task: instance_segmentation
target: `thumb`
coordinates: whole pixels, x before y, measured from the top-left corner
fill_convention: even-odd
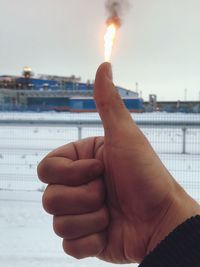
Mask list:
[[[129,112],[125,106],[123,101],[120,96],[112,81],[112,71],[111,64],[106,62],[106,63],[101,64],[97,71],[94,86],[94,97],[98,111],[104,126],[105,133],[116,133],[120,129],[123,131],[131,126],[131,128],[137,127],[133,121]]]

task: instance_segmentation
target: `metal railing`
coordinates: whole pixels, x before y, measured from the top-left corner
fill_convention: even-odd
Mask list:
[[[51,127],[76,127],[78,132],[78,140],[82,139],[83,134],[82,133],[84,128],[95,128],[102,127],[102,122],[99,120],[65,120],[51,119],[53,120],[48,119],[48,120],[44,119],[38,120],[40,119],[0,119],[0,126],[13,126],[17,127],[22,126],[28,126]],[[155,128],[160,129],[158,128],[165,129],[181,129],[182,133],[182,154],[186,154],[187,131],[189,129],[200,129],[200,120],[193,120],[195,121],[187,120],[189,121],[185,120],[180,121],[176,120],[137,120],[139,119],[135,120],[136,124],[141,128]]]
[[[36,169],[38,164],[47,153],[60,146],[67,143],[91,136],[98,136],[104,133],[102,122],[98,118],[93,119],[92,116],[86,120],[82,117],[78,115],[62,119],[60,116],[50,116],[48,118],[29,113],[29,116],[19,116],[0,117],[0,190],[29,191],[43,191],[44,185],[38,181]],[[184,117],[177,120],[172,117],[171,119],[165,117],[164,119],[153,117],[134,116],[136,123],[144,133],[168,170],[192,196],[199,201],[200,191],[200,164],[200,121],[198,116],[190,117],[190,120]]]

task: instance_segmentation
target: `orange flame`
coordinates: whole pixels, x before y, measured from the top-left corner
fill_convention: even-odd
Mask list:
[[[104,40],[105,56],[104,54],[105,60],[106,62],[110,62],[112,51],[116,35],[117,29],[116,25],[113,23],[109,25],[108,26],[106,32],[104,36]]]

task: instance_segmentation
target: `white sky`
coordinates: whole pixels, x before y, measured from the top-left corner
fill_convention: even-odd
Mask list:
[[[145,100],[151,92],[157,94],[159,100],[183,100],[186,96],[187,100],[199,100],[200,94],[200,0],[130,0],[132,7],[124,18],[124,22],[119,32],[112,60],[115,83],[135,91],[135,82],[139,83],[139,91],[142,91]],[[104,6],[104,0],[0,0],[0,74],[20,74],[24,65],[31,66],[35,73],[66,75],[74,74],[82,77],[83,82],[89,79],[93,80],[97,67],[103,60],[103,46],[104,22],[106,18],[106,12]]]

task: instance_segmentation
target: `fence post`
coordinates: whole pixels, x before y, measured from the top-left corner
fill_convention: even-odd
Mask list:
[[[186,134],[187,128],[183,127],[182,130],[183,137],[182,140],[182,154],[186,154]]]
[[[78,140],[81,140],[82,138],[82,126],[80,124],[78,127]]]

